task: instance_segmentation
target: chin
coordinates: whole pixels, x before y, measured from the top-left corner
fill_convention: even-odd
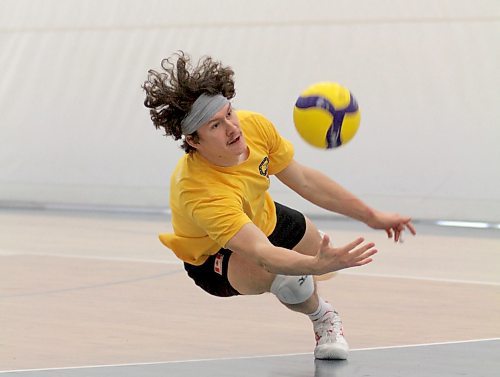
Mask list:
[[[244,140],[240,140],[238,147],[239,154],[241,154],[246,153],[246,152],[248,148],[246,142]]]

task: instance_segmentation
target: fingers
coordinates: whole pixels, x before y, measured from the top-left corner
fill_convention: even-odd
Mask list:
[[[404,227],[400,224],[394,228],[394,242],[399,242],[400,240],[401,234],[404,229]]]
[[[410,220],[405,223],[406,228],[409,230],[412,235],[416,235],[416,230],[410,219]]]
[[[344,252],[345,252],[344,256],[346,264],[349,267],[361,265],[371,262],[368,259],[376,253],[378,252],[374,248],[375,244],[372,242],[360,246],[363,241],[362,237],[358,239],[345,246]],[[359,247],[348,248],[349,246],[356,245],[355,244]]]
[[[350,253],[351,259],[350,263],[351,261],[350,266],[354,267],[355,266],[361,266],[369,263],[373,261],[372,256],[378,252],[378,250],[373,248],[376,245],[373,243],[368,243]]]
[[[364,238],[360,237],[348,244],[343,247],[345,251],[346,250],[348,253],[351,249],[352,250],[358,246],[362,243],[364,242]]]
[[[358,258],[371,250],[376,250],[372,248],[376,245],[372,242],[369,243],[364,245],[354,250],[349,253],[353,258]],[[371,254],[372,255],[375,253]]]
[[[322,248],[323,247],[329,246],[330,242],[330,240],[329,236],[325,233],[324,232],[321,244]]]
[[[395,241],[396,243],[400,242],[398,243],[403,243],[404,241],[402,236],[403,234],[403,232],[398,230],[396,235],[395,237]]]
[[[376,251],[378,250],[373,249],[366,255],[365,255],[353,264],[353,267],[357,267],[365,265],[372,262],[374,260],[370,257],[378,252]]]
[[[375,244],[371,242],[363,244],[364,242],[364,238],[360,237],[342,247],[336,248],[329,246],[329,237],[324,237],[319,251],[317,255],[319,262],[325,266],[319,270],[323,273],[337,271],[346,268],[364,265],[372,261],[372,256],[378,251],[374,248]]]
[[[406,229],[409,230],[412,235],[416,235],[416,230],[412,223],[411,224],[411,219],[408,218],[405,222],[401,223],[394,227],[392,229],[394,233],[394,242],[398,242],[403,243],[403,236],[402,238],[403,233]]]

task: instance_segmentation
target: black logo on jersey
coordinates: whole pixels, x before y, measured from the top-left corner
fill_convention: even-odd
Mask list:
[[[262,161],[259,166],[259,171],[262,176],[268,176],[268,172],[269,158],[266,156]]]

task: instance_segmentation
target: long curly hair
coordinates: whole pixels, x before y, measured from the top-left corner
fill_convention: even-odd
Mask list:
[[[235,94],[233,72],[231,68],[223,65],[209,56],[200,59],[194,68],[191,64],[191,58],[181,50],[170,57],[162,60],[161,65],[162,71],[149,70],[147,79],[142,86],[146,94],[144,105],[150,109],[151,119],[156,129],[163,129],[166,137],[170,136],[177,140],[182,139],[181,122],[187,115],[196,99],[203,93],[214,95],[221,94],[228,99],[233,98]],[[184,139],[182,147],[187,154],[194,150]],[[196,132],[192,134],[195,141],[199,140]]]

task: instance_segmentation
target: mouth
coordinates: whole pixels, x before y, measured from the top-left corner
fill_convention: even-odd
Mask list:
[[[241,139],[241,135],[238,136],[230,141],[229,143],[228,141],[228,145],[233,145],[237,143]]]

